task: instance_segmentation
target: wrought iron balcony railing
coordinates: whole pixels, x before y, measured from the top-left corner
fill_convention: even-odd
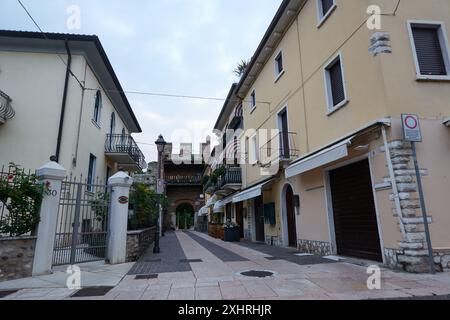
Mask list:
[[[1,91],[0,92],[0,124],[5,123],[6,121],[11,119],[15,116],[15,112],[11,105],[11,99],[8,95]]]
[[[202,184],[202,176],[200,175],[195,175],[191,176],[185,175],[166,175],[165,177],[165,181],[167,185],[178,186],[198,186]]]
[[[241,185],[242,183],[242,171],[240,167],[229,167],[231,168],[226,168],[226,172],[223,176],[218,178],[218,182],[217,185],[218,189],[221,189],[227,186],[232,185]]]
[[[113,134],[115,135],[108,134],[105,145],[105,153],[115,161],[119,164],[119,166],[129,167],[133,169],[139,169],[144,170],[147,166],[144,155],[131,135]]]
[[[261,163],[264,164],[270,163],[276,161],[282,162],[285,161],[292,161],[300,155],[300,150],[295,146],[297,146],[296,142],[297,134],[293,132],[281,132],[274,137],[266,144],[260,149],[261,154],[260,155]]]

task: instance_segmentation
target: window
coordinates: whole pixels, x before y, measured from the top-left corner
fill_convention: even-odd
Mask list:
[[[87,191],[92,192],[93,190],[93,185],[95,180],[96,168],[96,163],[97,159],[94,155],[90,154],[88,174],[87,187]]]
[[[253,111],[256,107],[256,92],[254,89],[251,94],[250,98],[251,102],[250,100],[251,111]]]
[[[116,123],[115,114],[114,111],[111,115],[110,124],[110,134],[113,135],[114,135],[115,131]]]
[[[422,22],[411,22],[408,24],[412,47],[413,47],[414,58],[416,66],[417,75],[419,79],[433,79],[437,80],[442,79],[450,80],[450,63],[449,48],[444,26],[442,23]]]
[[[345,105],[347,101],[347,97],[345,85],[344,80],[344,75],[341,55],[339,54],[336,58],[331,61],[325,68],[325,77],[326,93],[328,108],[328,110],[330,113]]]
[[[95,123],[100,124],[101,113],[102,103],[102,96],[100,91],[97,91],[96,93],[95,102],[93,119]]]
[[[283,74],[284,70],[283,59],[283,54],[281,50],[277,56],[276,55],[275,62],[275,75],[277,80]]]
[[[250,164],[254,165],[258,164],[259,160],[259,150],[258,145],[257,134],[254,134],[250,139],[251,143],[250,162]]]
[[[335,0],[317,0],[318,21],[318,27],[320,27],[331,14],[334,10],[336,6]]]

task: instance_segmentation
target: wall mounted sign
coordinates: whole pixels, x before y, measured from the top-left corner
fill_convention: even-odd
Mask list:
[[[404,138],[405,141],[414,142],[422,142],[422,134],[420,126],[420,121],[418,116],[416,115],[406,114],[402,114],[402,122]]]
[[[129,198],[125,196],[120,196],[118,200],[119,204],[128,204],[129,202]]]

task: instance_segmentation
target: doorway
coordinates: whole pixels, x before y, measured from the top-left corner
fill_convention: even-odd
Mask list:
[[[287,108],[284,108],[278,115],[279,126],[280,134],[280,158],[285,159],[290,159],[290,143],[289,138],[288,117]]]
[[[383,261],[380,240],[376,211],[373,193],[369,162],[366,158],[365,160],[333,170],[329,172],[336,240],[337,252],[339,255],[364,259],[381,262]]]
[[[239,226],[240,234],[241,239],[243,239],[245,237],[244,230],[244,224],[243,207],[243,203],[241,202],[235,204],[236,216],[236,222]]]
[[[286,214],[286,224],[288,236],[288,243],[289,247],[297,247],[297,240],[296,219],[295,212],[294,193],[292,188],[289,184],[285,190],[285,202],[286,206],[285,210]]]
[[[256,241],[259,242],[265,242],[265,233],[264,212],[263,199],[261,195],[260,197],[255,198],[254,202],[255,222],[255,227]]]
[[[187,203],[182,203],[184,204],[179,205],[176,210],[176,222],[178,229],[184,230],[188,230],[192,227],[194,226],[195,221],[195,211],[192,205],[191,205]]]

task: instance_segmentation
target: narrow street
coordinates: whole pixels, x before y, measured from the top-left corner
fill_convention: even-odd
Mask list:
[[[450,295],[450,274],[426,275],[417,275],[396,272],[382,268],[382,283],[381,290],[368,290],[366,267],[312,256],[295,255],[293,250],[248,243],[227,243],[196,232],[177,232],[166,234],[161,241],[161,255],[154,255],[151,247],[138,263],[123,265],[123,269],[128,266],[121,281],[104,288],[97,288],[85,296],[71,297],[77,292],[62,288],[39,288],[20,290],[3,298],[8,300],[51,299],[153,300],[256,300],[273,299],[291,300],[380,299],[403,298],[409,299],[439,297],[444,297]],[[260,271],[271,272],[272,276],[261,278],[242,275],[243,271],[261,277]],[[100,272],[91,269],[90,278],[94,274],[105,276],[105,267],[98,266]]]

